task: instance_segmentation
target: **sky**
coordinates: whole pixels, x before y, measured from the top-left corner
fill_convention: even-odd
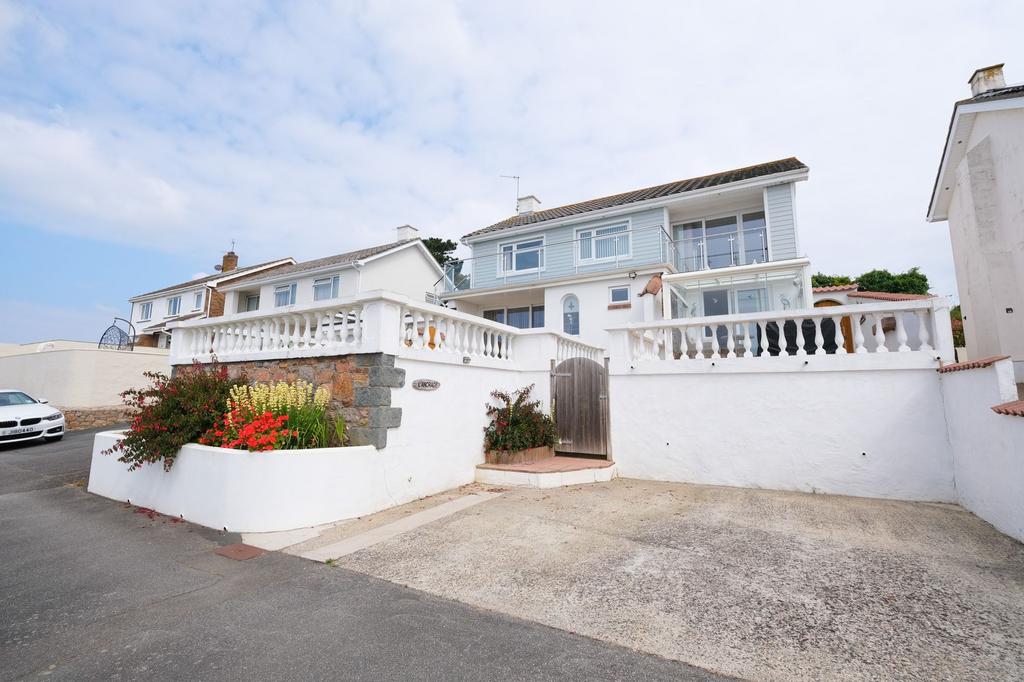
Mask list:
[[[397,225],[412,223],[425,236],[455,238],[513,213],[515,185],[500,175],[520,175],[522,194],[536,194],[547,207],[795,155],[812,169],[796,193],[801,249],[817,271],[855,275],[870,269],[922,267],[938,294],[956,296],[947,225],[926,223],[925,213],[954,101],[970,96],[967,80],[975,68],[1006,61],[1007,83],[1024,82],[1024,4],[1011,2],[918,3],[662,2],[308,2],[0,2],[0,223],[5,287],[0,291],[0,342],[28,342],[52,338],[97,339],[115,315],[128,315],[128,297],[210,272],[234,239],[242,265],[289,255],[304,260],[389,241]]]

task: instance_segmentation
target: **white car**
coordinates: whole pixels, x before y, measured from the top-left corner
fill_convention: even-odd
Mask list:
[[[50,441],[60,440],[64,436],[65,422],[64,415],[58,410],[48,405],[45,399],[35,399],[22,391],[5,389],[0,389],[0,444],[23,441],[40,438]]]

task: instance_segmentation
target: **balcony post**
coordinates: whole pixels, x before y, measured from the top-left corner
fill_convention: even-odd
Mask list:
[[[948,298],[938,297],[932,300],[931,317],[933,330],[934,348],[936,354],[943,363],[951,363],[955,362],[954,344],[950,316],[950,302]]]
[[[371,352],[378,352],[390,355],[397,355],[400,345],[402,314],[400,303],[387,300],[374,300],[368,302],[363,306],[362,313],[363,324],[362,345]]]

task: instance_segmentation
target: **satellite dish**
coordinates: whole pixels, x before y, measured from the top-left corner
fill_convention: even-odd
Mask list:
[[[223,267],[221,264],[216,264],[218,265],[213,266],[216,271],[221,271]]]

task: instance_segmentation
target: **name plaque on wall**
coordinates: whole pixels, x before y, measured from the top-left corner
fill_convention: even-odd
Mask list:
[[[432,391],[437,390],[440,386],[440,382],[432,379],[418,379],[413,381],[411,385],[414,390],[425,391]]]

